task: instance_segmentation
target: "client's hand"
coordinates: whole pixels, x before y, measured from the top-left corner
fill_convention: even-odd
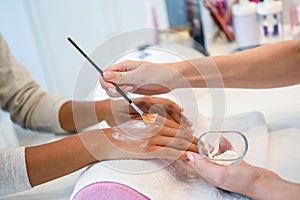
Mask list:
[[[203,158],[198,154],[188,152],[187,155],[190,161],[188,162],[192,168],[193,168],[205,179],[214,186],[220,188],[230,191],[245,195],[253,199],[294,199],[299,198],[300,189],[300,185],[289,182],[282,179],[274,173],[268,170],[250,165],[244,162],[240,165],[232,165],[224,166],[213,163]]]
[[[192,135],[192,131],[180,126],[175,122],[158,116],[155,122],[146,126],[142,120],[131,120],[119,126],[114,127],[110,129],[98,130],[89,133],[89,136],[82,134],[82,141],[92,155],[99,160],[124,159],[152,159],[156,158],[167,159],[187,159],[185,152],[188,151],[197,152],[197,139]]]
[[[142,94],[149,95],[166,93],[174,89],[172,83],[178,82],[179,73],[170,66],[166,64],[156,64],[148,62],[138,61],[132,61],[128,60],[109,67],[105,71],[103,77],[100,77],[100,82],[102,87],[106,90],[107,94],[113,97],[119,96],[115,89],[115,87],[112,83],[118,84],[123,91],[128,92],[133,92],[138,94]]]
[[[167,99],[152,97],[145,97],[141,98],[132,99],[133,102],[146,113],[156,114],[156,113],[163,117],[167,118],[185,126],[188,127],[192,125],[182,113],[182,108],[175,103]],[[103,106],[99,113],[102,115],[105,120],[110,126],[114,126],[123,123],[132,119],[135,119],[140,117],[138,113],[132,108],[126,100],[105,100],[104,103],[108,105]]]

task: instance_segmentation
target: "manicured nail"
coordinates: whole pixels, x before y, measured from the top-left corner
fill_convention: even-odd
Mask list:
[[[193,123],[187,119],[183,119],[183,121],[182,122],[186,124],[187,127],[192,127],[193,125]]]
[[[186,153],[189,160],[193,163],[195,162],[195,158],[193,154],[188,152]]]
[[[190,121],[188,120],[186,121],[189,126],[192,126],[194,124]]]
[[[117,91],[111,88],[108,88],[108,92],[112,95],[115,96],[117,93]]]
[[[113,78],[113,74],[110,72],[104,72],[103,75],[104,78],[109,79]]]

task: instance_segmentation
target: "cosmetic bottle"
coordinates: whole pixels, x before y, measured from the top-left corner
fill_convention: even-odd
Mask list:
[[[232,9],[233,17],[233,23],[236,41],[238,49],[242,50],[245,49],[253,47],[259,45],[259,23],[256,11],[257,7],[257,4],[248,0],[239,0],[239,3],[234,5]]]
[[[264,0],[264,1],[259,3],[257,7],[257,12],[259,16],[260,28],[261,43],[263,44],[267,43],[278,42],[282,40],[283,40],[283,12],[282,2],[280,1],[268,0]]]
[[[294,22],[294,25],[292,29],[292,36],[295,40],[295,38],[300,38],[300,4],[299,4],[296,9],[296,19],[295,21],[297,22]]]

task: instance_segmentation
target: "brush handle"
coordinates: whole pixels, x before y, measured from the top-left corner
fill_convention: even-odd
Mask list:
[[[68,36],[68,41],[70,41],[73,46],[84,56],[101,75],[102,77],[103,75],[103,71],[98,67],[96,63],[94,63],[80,47],[69,37]],[[116,91],[123,97],[131,104],[133,103],[131,99],[123,92],[117,84],[113,83],[112,84],[116,87]]]
[[[131,99],[123,92],[117,84],[113,83],[113,84],[116,88],[116,91],[122,96],[131,104],[133,103]]]
[[[101,75],[102,77],[103,75],[103,71],[97,66],[98,65],[94,63],[85,53],[70,37],[67,38],[69,42],[71,42],[72,45],[86,58],[92,65]]]

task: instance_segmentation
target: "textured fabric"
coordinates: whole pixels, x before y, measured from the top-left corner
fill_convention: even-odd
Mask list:
[[[150,199],[135,190],[125,185],[117,183],[111,182],[100,182],[89,185],[78,192],[74,200],[97,200],[101,199],[110,200],[148,200]]]
[[[18,63],[10,53],[8,46],[0,34],[0,101],[2,109],[10,113],[11,119],[16,123],[25,128],[29,128],[35,130],[49,131],[58,133],[61,132],[65,132],[61,127],[59,121],[59,109],[66,101],[65,99],[52,96],[43,91],[35,81],[31,77],[26,69],[19,63]],[[0,150],[0,196],[3,195],[16,192],[27,189],[31,187],[28,180],[25,159],[24,147],[15,149]],[[0,134],[4,134],[5,131],[0,130]]]
[[[0,196],[1,196],[21,191],[32,188],[28,179],[25,160],[25,147],[18,147],[16,148],[6,149],[0,151]]]
[[[59,123],[58,114],[59,108],[67,101],[64,99],[52,96],[43,91],[35,81],[31,77],[27,70],[19,63],[16,60],[10,53],[9,49],[4,39],[0,36],[0,100],[2,109],[9,112],[13,121],[25,128],[29,128],[34,130],[38,130],[54,132],[64,132]]]

